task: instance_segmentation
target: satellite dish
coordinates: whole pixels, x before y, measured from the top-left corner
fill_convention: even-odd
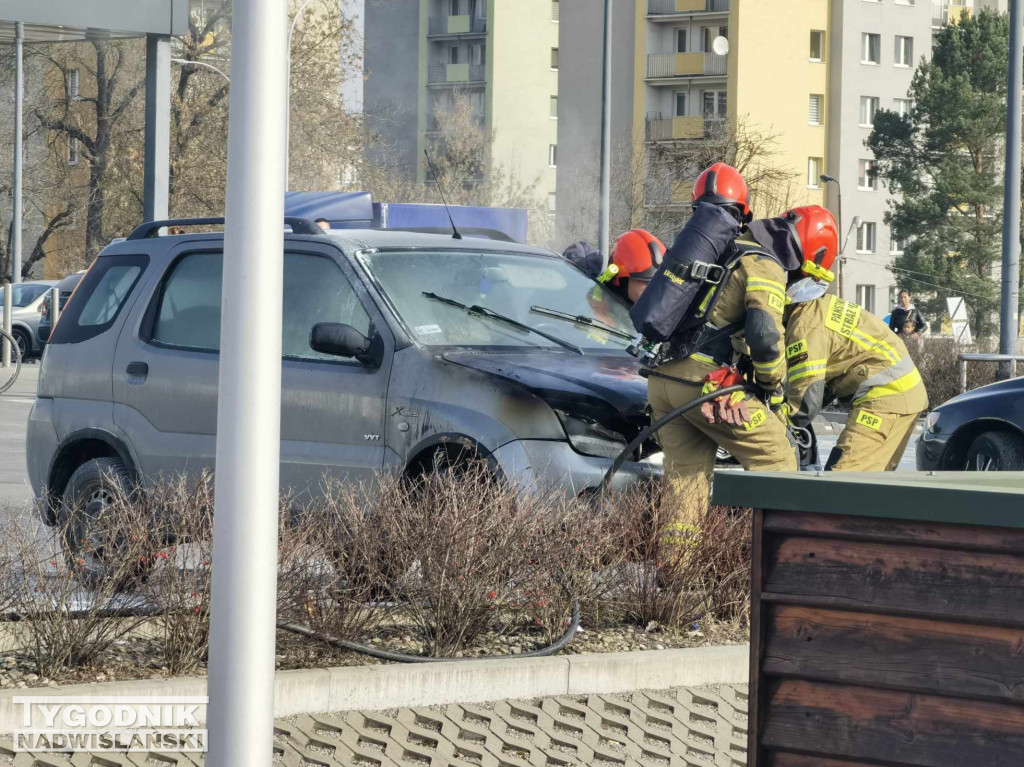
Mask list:
[[[715,54],[722,56],[728,55],[730,49],[729,42],[727,38],[723,36],[717,36],[712,43],[712,49]]]

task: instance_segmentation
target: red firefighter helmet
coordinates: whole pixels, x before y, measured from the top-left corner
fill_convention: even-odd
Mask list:
[[[741,223],[747,223],[753,218],[748,202],[749,191],[746,183],[738,170],[722,162],[716,162],[700,174],[694,186],[691,201],[695,207],[701,201],[734,210]]]
[[[622,234],[616,241],[611,253],[610,262],[618,267],[618,272],[614,282],[624,277],[633,277],[645,280],[652,279],[662,261],[666,248],[658,238],[644,229],[633,229]]]
[[[806,274],[820,281],[831,282],[835,279],[831,270],[839,250],[839,239],[838,228],[834,218],[828,210],[817,205],[794,208],[782,216],[791,226],[802,250],[803,263],[801,270]]]

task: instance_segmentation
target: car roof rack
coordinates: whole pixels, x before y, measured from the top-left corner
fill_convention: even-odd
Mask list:
[[[224,217],[206,217],[204,218],[188,218],[157,220],[144,223],[135,228],[126,239],[130,241],[144,239],[152,237],[162,228],[172,226],[197,226],[224,225],[225,221]],[[324,232],[315,222],[307,218],[293,217],[284,217],[284,224],[291,227],[293,233],[307,235],[319,235]]]

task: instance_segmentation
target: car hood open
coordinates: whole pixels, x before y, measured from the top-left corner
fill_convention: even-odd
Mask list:
[[[551,351],[535,352],[487,352],[449,351],[442,355],[446,361],[502,378],[522,386],[555,407],[573,412],[592,412],[594,416],[602,420],[600,411],[611,409],[620,417],[631,421],[643,417],[647,401],[646,380],[640,376],[638,362],[625,354],[581,356]]]

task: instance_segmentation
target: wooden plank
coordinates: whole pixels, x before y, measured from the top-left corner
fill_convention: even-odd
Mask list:
[[[832,759],[787,752],[774,752],[769,755],[768,767],[879,767],[879,762],[866,763]]]
[[[765,513],[764,528],[766,533],[842,539],[900,543],[966,550],[983,550],[996,552],[1024,554],[1024,530],[905,521],[899,520],[786,511],[771,511]]]
[[[764,612],[766,631],[761,667],[763,675],[787,676],[944,695],[1024,702],[1024,630],[820,609],[801,606],[774,605]]]
[[[764,647],[765,627],[763,616],[764,609],[760,597],[764,577],[763,544],[763,511],[755,509],[753,513],[752,527],[751,574],[750,650],[750,662],[748,700],[748,761],[752,767],[761,767],[764,763],[764,758],[759,745],[759,731],[764,705],[760,668],[761,655]]]
[[[827,597],[837,604],[867,612],[896,608],[918,615],[953,620],[979,619],[1012,625],[1024,625],[1024,556],[955,551],[942,549],[797,537],[785,538],[766,536],[766,572],[763,592]]]
[[[989,767],[1020,767],[1024,762],[1024,707],[1019,706],[794,680],[779,680],[770,685],[761,742],[764,748],[796,751],[843,759],[879,761],[923,767],[963,767],[968,764]]]

